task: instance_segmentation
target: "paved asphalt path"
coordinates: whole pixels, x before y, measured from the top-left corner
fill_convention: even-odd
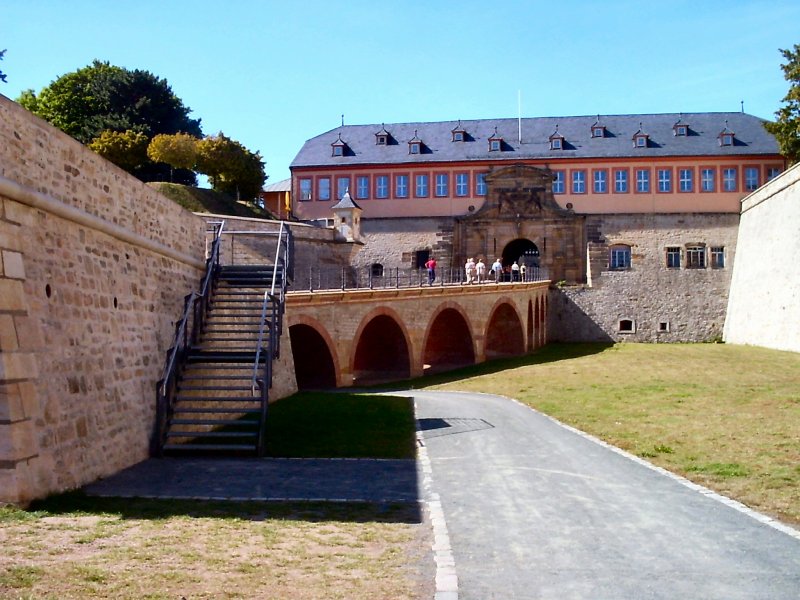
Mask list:
[[[572,599],[670,599],[779,600],[800,598],[800,541],[795,532],[778,530],[714,498],[563,427],[544,416],[509,399],[479,394],[413,391],[424,442],[432,467],[432,488],[439,495],[451,543],[461,600]]]

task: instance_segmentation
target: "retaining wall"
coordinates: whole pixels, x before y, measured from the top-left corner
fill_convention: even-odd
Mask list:
[[[0,502],[23,503],[49,493],[70,489],[115,472],[147,457],[154,419],[155,389],[186,293],[197,288],[204,266],[204,222],[5,97],[0,96],[0,403]]]

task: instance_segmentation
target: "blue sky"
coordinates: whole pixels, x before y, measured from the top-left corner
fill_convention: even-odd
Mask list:
[[[787,90],[778,49],[800,44],[800,2],[727,0],[659,1],[629,0],[583,1],[408,1],[352,0],[345,1],[167,0],[2,0],[0,7],[0,49],[8,49],[0,68],[8,77],[0,92],[13,99],[24,89],[39,91],[57,77],[101,59],[131,69],[140,68],[166,79],[209,135],[222,131],[263,156],[270,183],[289,177],[289,165],[305,140],[345,123],[356,124],[517,117],[519,93],[523,117],[740,110],[765,118],[772,118]]]

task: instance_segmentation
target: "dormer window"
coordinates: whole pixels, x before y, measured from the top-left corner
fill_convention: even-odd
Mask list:
[[[558,132],[558,126],[557,124],[554,133],[549,136],[550,148],[552,150],[562,150],[564,147],[564,136]]]
[[[599,114],[594,123],[591,127],[591,138],[604,138],[606,134],[606,127],[601,124]]]
[[[467,137],[466,130],[462,126],[460,120],[458,124],[451,132],[452,134],[452,142],[462,142],[466,141]]]
[[[502,151],[503,138],[499,137],[497,133],[497,129],[496,126],[493,135],[488,138],[489,148],[489,152],[498,151]]]
[[[382,129],[375,134],[376,138],[376,145],[380,145],[384,146],[389,145],[391,137],[389,132],[386,130],[384,125],[382,125]]]
[[[674,128],[674,135],[680,137],[684,137],[688,135],[688,127],[685,125],[675,125]]]
[[[727,120],[726,119],[724,129],[720,133],[718,137],[720,146],[730,146],[734,145],[735,133],[729,129]]]
[[[408,143],[409,147],[409,154],[421,154],[422,150],[422,141],[418,138],[416,129],[414,136]]]
[[[331,144],[332,148],[332,156],[337,157],[341,157],[345,155],[346,146],[347,146],[345,142],[341,139],[341,134],[339,134],[338,139]]]

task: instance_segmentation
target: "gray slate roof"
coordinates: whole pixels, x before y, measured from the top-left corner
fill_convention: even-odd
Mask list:
[[[467,132],[467,142],[452,142],[452,132],[460,121],[357,125],[338,127],[306,141],[289,167],[295,167],[498,160],[544,159],[556,162],[564,159],[585,158],[757,155],[775,155],[779,153],[777,142],[763,127],[764,120],[742,112],[723,113],[685,113],[618,115],[599,115],[599,123],[606,127],[606,138],[591,138],[591,126],[598,122],[598,116],[544,117],[522,119],[522,144],[518,140],[518,119],[504,119],[460,120],[461,127]],[[720,146],[718,136],[726,127],[735,133],[734,146]],[[648,148],[634,148],[632,137],[640,129],[649,136]],[[495,126],[503,142],[503,151],[489,151],[488,139],[495,134]],[[394,140],[388,146],[377,145],[375,136],[384,126]],[[408,142],[416,134],[423,144],[422,154],[409,155]],[[348,146],[344,156],[333,157],[331,145],[340,137]],[[564,138],[564,150],[551,150],[549,139],[555,130]],[[674,136],[673,126],[679,121],[689,127],[689,136]]]
[[[281,180],[266,186],[263,189],[264,192],[276,192],[291,191],[291,178],[286,178],[288,179]]]

